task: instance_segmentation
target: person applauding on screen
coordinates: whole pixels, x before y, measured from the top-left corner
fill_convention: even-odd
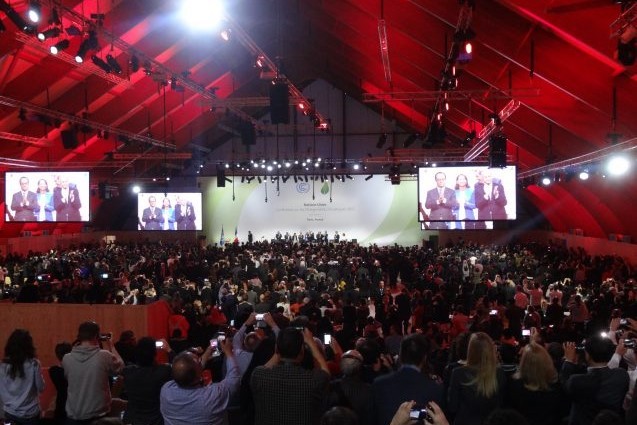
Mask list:
[[[20,191],[13,194],[11,205],[11,209],[15,212],[14,219],[16,221],[34,221],[36,217],[34,211],[38,206],[36,194],[29,190],[29,179],[23,175],[19,180],[20,187]]]
[[[162,214],[162,210],[156,206],[156,197],[151,195],[148,200],[149,202],[149,207],[144,209],[142,216],[142,220],[145,225],[145,230],[161,230],[164,219]]]
[[[177,223],[177,230],[196,230],[195,220],[196,218],[193,206],[191,202],[186,201],[186,199],[182,197],[177,197],[177,203],[175,207],[175,219]]]
[[[75,184],[70,184],[67,176],[63,174],[60,178],[60,187],[55,187],[53,195],[53,201],[54,207],[57,213],[56,217],[56,221],[81,221],[81,216],[80,212],[81,204],[79,192]]]

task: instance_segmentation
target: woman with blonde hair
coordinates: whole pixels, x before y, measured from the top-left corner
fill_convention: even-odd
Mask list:
[[[448,398],[449,404],[449,410],[455,417],[453,423],[457,425],[479,425],[495,409],[502,405],[506,377],[504,373],[498,366],[496,348],[493,341],[486,333],[478,332],[471,335],[468,348],[466,365],[454,369],[451,376]]]
[[[558,374],[548,351],[541,345],[534,341],[523,347],[518,371],[512,377],[507,388],[507,405],[517,410],[528,420],[530,425],[547,425],[560,424],[562,417],[568,413],[564,406],[568,407],[558,381]]]

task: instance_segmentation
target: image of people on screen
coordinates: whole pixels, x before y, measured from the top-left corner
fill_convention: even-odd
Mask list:
[[[162,230],[162,226],[164,221],[162,211],[163,210],[156,206],[156,196],[151,196],[148,198],[149,206],[143,210],[142,219],[141,219],[144,224],[144,230]]]
[[[474,190],[470,185],[467,176],[464,174],[458,174],[456,178],[455,188],[455,193],[457,204],[452,210],[456,220],[453,224],[453,228],[458,229],[474,229],[474,223],[470,221],[465,223],[465,220],[477,220],[474,211],[476,207],[475,203]]]
[[[195,219],[196,219],[195,212],[193,206],[191,202],[186,200],[184,196],[177,196],[175,208],[175,220],[177,224],[177,230],[196,230]]]
[[[56,221],[81,221],[81,215],[80,211],[81,205],[80,196],[76,184],[70,183],[67,175],[63,174],[56,178],[56,181],[59,181],[59,186],[53,189],[53,202],[56,213]]]
[[[163,218],[162,229],[165,230],[175,230],[175,221],[174,208],[172,207],[170,199],[168,197],[164,197],[162,204],[162,214]]]
[[[443,172],[438,172],[434,175],[436,187],[426,192],[425,208],[430,209],[429,218],[431,222],[430,229],[447,229],[448,225],[444,221],[453,221],[455,217],[452,211],[458,208],[458,203],[456,199],[456,192],[452,189],[446,186],[446,174]]]
[[[500,179],[493,177],[491,169],[478,170],[477,181],[475,185],[475,194],[476,206],[478,210],[478,220],[507,220],[507,215],[505,208],[507,204],[507,200],[504,188]]]
[[[38,179],[36,197],[37,195],[37,204],[35,210],[34,208],[35,219],[40,222],[45,221],[54,221],[53,214],[55,209],[53,202],[53,193],[49,189],[47,179]]]
[[[12,195],[11,208],[14,212],[13,221],[35,221],[35,216],[34,211],[38,206],[36,194],[28,188],[30,183],[28,177],[22,176],[19,181],[20,190]]]

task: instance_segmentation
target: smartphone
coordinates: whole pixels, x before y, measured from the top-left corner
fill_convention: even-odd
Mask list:
[[[425,408],[413,408],[410,412],[410,419],[423,420],[428,417],[427,413],[427,409]]]
[[[161,341],[156,341],[155,344],[156,347],[159,348],[163,347],[163,342]]]
[[[329,334],[325,334],[324,337],[324,341],[323,341],[325,345],[330,345],[331,343],[331,335]]]
[[[522,332],[522,336],[526,336],[526,337],[530,336],[531,332],[530,329],[523,329]]]
[[[210,340],[210,346],[214,349],[212,350],[217,350],[218,348],[218,342],[216,338]]]
[[[264,314],[256,314],[256,316],[255,317],[257,321],[262,321],[264,318]]]
[[[571,313],[568,311],[566,311],[562,314],[566,317],[569,317]]]
[[[628,326],[629,324],[627,319],[620,319],[619,324],[621,326]]]
[[[234,324],[235,322],[233,318],[230,322],[230,326],[233,327],[234,327]]]
[[[454,316],[453,314],[450,314],[449,317],[450,320],[452,320]]]
[[[494,309],[490,310],[490,315],[498,315],[498,311],[497,309]]]
[[[225,334],[222,334],[220,333],[217,338],[218,345],[219,344],[221,344],[226,338]]]

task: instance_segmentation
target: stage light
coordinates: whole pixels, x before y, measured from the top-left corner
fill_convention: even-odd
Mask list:
[[[351,180],[353,180],[353,177],[351,175],[347,174],[346,177]]]
[[[545,186],[549,186],[551,183],[552,182],[551,178],[547,176],[543,176],[541,180],[541,183]]]
[[[25,32],[31,32],[32,28],[27,23],[22,16],[15,11],[12,7],[3,0],[0,0],[0,8],[13,23],[17,28]]]
[[[138,57],[136,55],[132,55],[130,61],[130,67],[132,72],[136,72],[138,71],[140,66]]]
[[[615,176],[619,176],[625,174],[630,168],[630,163],[627,157],[622,155],[618,155],[610,158],[607,165],[607,170],[609,174]]]
[[[366,177],[365,180],[366,181],[368,181],[373,178],[373,175],[370,175]]]
[[[94,64],[105,72],[107,73],[111,73],[112,71],[111,67],[103,60],[95,55],[94,54],[91,58],[91,59]]]
[[[353,167],[354,170],[359,170],[360,166],[359,164],[354,164]]]
[[[225,28],[220,32],[220,36],[222,39],[222,40],[226,41],[226,42],[230,40],[232,35],[231,34],[232,32],[230,28]]]
[[[38,1],[34,0],[31,0],[27,15],[30,21],[34,23],[38,23],[40,21],[41,17],[41,7]]]
[[[132,190],[133,193],[137,194],[141,192],[141,187],[138,185],[133,185]]]
[[[113,73],[118,74],[122,74],[122,72],[123,72],[121,67],[114,57],[110,54],[106,55],[106,60],[108,64],[111,68]]]
[[[44,41],[50,38],[54,38],[59,36],[61,32],[60,28],[54,27],[53,27],[46,30],[39,32],[37,35],[38,40],[43,41]]]
[[[69,47],[70,43],[69,39],[64,39],[55,44],[50,47],[50,52],[55,55],[59,53],[60,51],[64,50]]]
[[[75,61],[78,63],[84,63],[84,58],[88,52],[88,51],[97,49],[98,47],[97,33],[94,31],[89,31],[88,38],[84,39],[81,44],[75,57]]]
[[[54,8],[51,9],[51,14],[48,21],[50,25],[61,25],[62,23],[59,14],[58,9],[54,7]]]
[[[223,1],[219,0],[182,0],[180,11],[180,15],[184,22],[192,28],[196,30],[209,31],[214,31],[218,26],[219,22],[223,19],[224,15]]]
[[[584,170],[580,172],[579,175],[580,180],[587,180],[589,178],[589,174],[587,170]]]
[[[259,184],[263,183],[262,182],[262,180],[260,176],[258,176],[257,179]]]

